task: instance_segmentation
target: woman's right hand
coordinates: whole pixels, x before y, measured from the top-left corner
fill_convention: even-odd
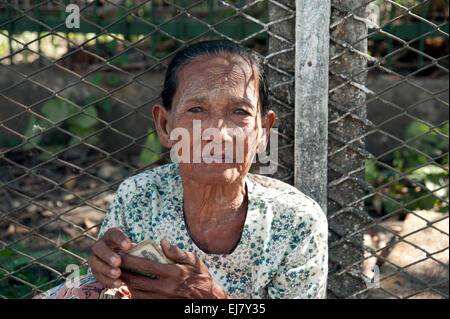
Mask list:
[[[128,251],[132,246],[132,241],[125,235],[121,229],[114,227],[107,230],[103,236],[92,246],[92,253],[88,259],[88,263],[96,280],[103,284],[105,287],[112,288],[117,288],[122,285],[121,280],[117,279],[121,276],[121,271],[119,268],[121,264],[121,256],[115,252],[118,251]]]

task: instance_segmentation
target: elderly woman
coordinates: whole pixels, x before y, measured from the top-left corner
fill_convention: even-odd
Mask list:
[[[207,41],[195,44],[179,52],[168,67],[162,95],[162,105],[153,106],[153,115],[158,135],[163,146],[173,149],[178,142],[182,147],[176,151],[177,162],[151,169],[125,180],[120,186],[102,224],[97,242],[93,245],[89,263],[92,273],[82,277],[78,287],[58,286],[46,293],[47,298],[98,298],[106,289],[118,298],[324,298],[326,293],[327,263],[327,221],[320,207],[311,199],[292,186],[272,178],[249,173],[253,158],[265,149],[270,131],[275,121],[275,114],[267,109],[267,85],[261,57],[250,49],[227,41]],[[164,264],[126,254],[133,245],[147,239],[160,244],[163,252],[173,263]],[[172,134],[175,130],[189,132],[188,140],[181,141],[180,134]],[[233,145],[233,152],[216,151],[227,145]],[[195,149],[203,149],[201,160],[195,160]],[[230,135],[230,129],[245,132],[239,136]],[[239,138],[243,143],[243,147],[237,148]],[[157,276],[151,278],[141,273]]]

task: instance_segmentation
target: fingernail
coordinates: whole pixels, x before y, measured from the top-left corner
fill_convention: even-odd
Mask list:
[[[120,259],[116,256],[112,256],[110,259],[111,263],[116,264],[120,262]]]
[[[118,270],[116,269],[111,269],[110,271],[111,275],[116,276],[118,275]]]
[[[121,286],[121,282],[117,280],[115,281],[113,282],[115,283],[113,283],[115,287],[115,288],[119,288]]]
[[[124,248],[128,247],[129,246],[129,242],[125,240],[124,239],[121,243],[121,247]]]

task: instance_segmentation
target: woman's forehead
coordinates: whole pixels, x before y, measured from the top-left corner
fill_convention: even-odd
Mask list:
[[[239,57],[235,58],[217,57],[199,57],[181,69],[178,75],[177,91],[178,99],[191,95],[207,95],[208,93],[214,95],[225,91],[233,95],[245,96],[250,99],[256,97],[256,86],[257,77],[253,68],[249,63]]]

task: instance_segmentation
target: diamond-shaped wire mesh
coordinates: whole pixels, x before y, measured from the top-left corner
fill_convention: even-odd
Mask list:
[[[328,183],[328,217],[330,229],[329,246],[330,256],[329,297],[376,298],[448,298],[448,157],[448,1],[346,1],[332,1],[332,14],[330,30],[330,65]]]
[[[0,298],[28,298],[63,281],[69,273],[68,264],[84,265],[114,191],[125,178],[141,171],[169,162],[168,150],[161,147],[154,131],[151,108],[159,99],[165,68],[174,54],[187,45],[209,38],[225,38],[251,47],[265,56],[270,80],[270,105],[277,115],[278,141],[278,172],[271,176],[293,184],[295,15],[295,0],[175,1],[157,0],[51,1],[14,0],[0,2],[0,183]],[[328,298],[448,298],[448,5],[447,1],[333,0],[330,30],[330,67],[328,163],[329,277]],[[79,5],[81,18],[79,29],[67,29],[65,8],[69,4]]]
[[[281,73],[280,80],[270,88],[271,92],[289,90],[293,83],[293,73],[277,64],[276,60],[294,52],[293,38],[285,38],[276,25],[293,23],[295,9],[278,1],[250,0],[226,1],[207,0],[193,1],[1,1],[0,8],[1,73],[0,98],[5,106],[1,111],[1,204],[0,298],[28,298],[57,284],[70,274],[69,264],[86,265],[86,259],[115,190],[124,179],[141,171],[169,162],[168,150],[161,146],[154,131],[151,108],[159,99],[165,70],[169,61],[181,48],[201,40],[223,38],[247,45],[267,57],[267,66],[273,77]],[[80,13],[80,26],[72,29],[66,27],[66,7],[70,4],[78,5]],[[277,120],[292,114],[293,104],[278,95],[273,104],[283,111]],[[281,131],[280,152],[291,153],[293,133]],[[292,180],[292,162],[287,161],[276,175],[282,180]]]

